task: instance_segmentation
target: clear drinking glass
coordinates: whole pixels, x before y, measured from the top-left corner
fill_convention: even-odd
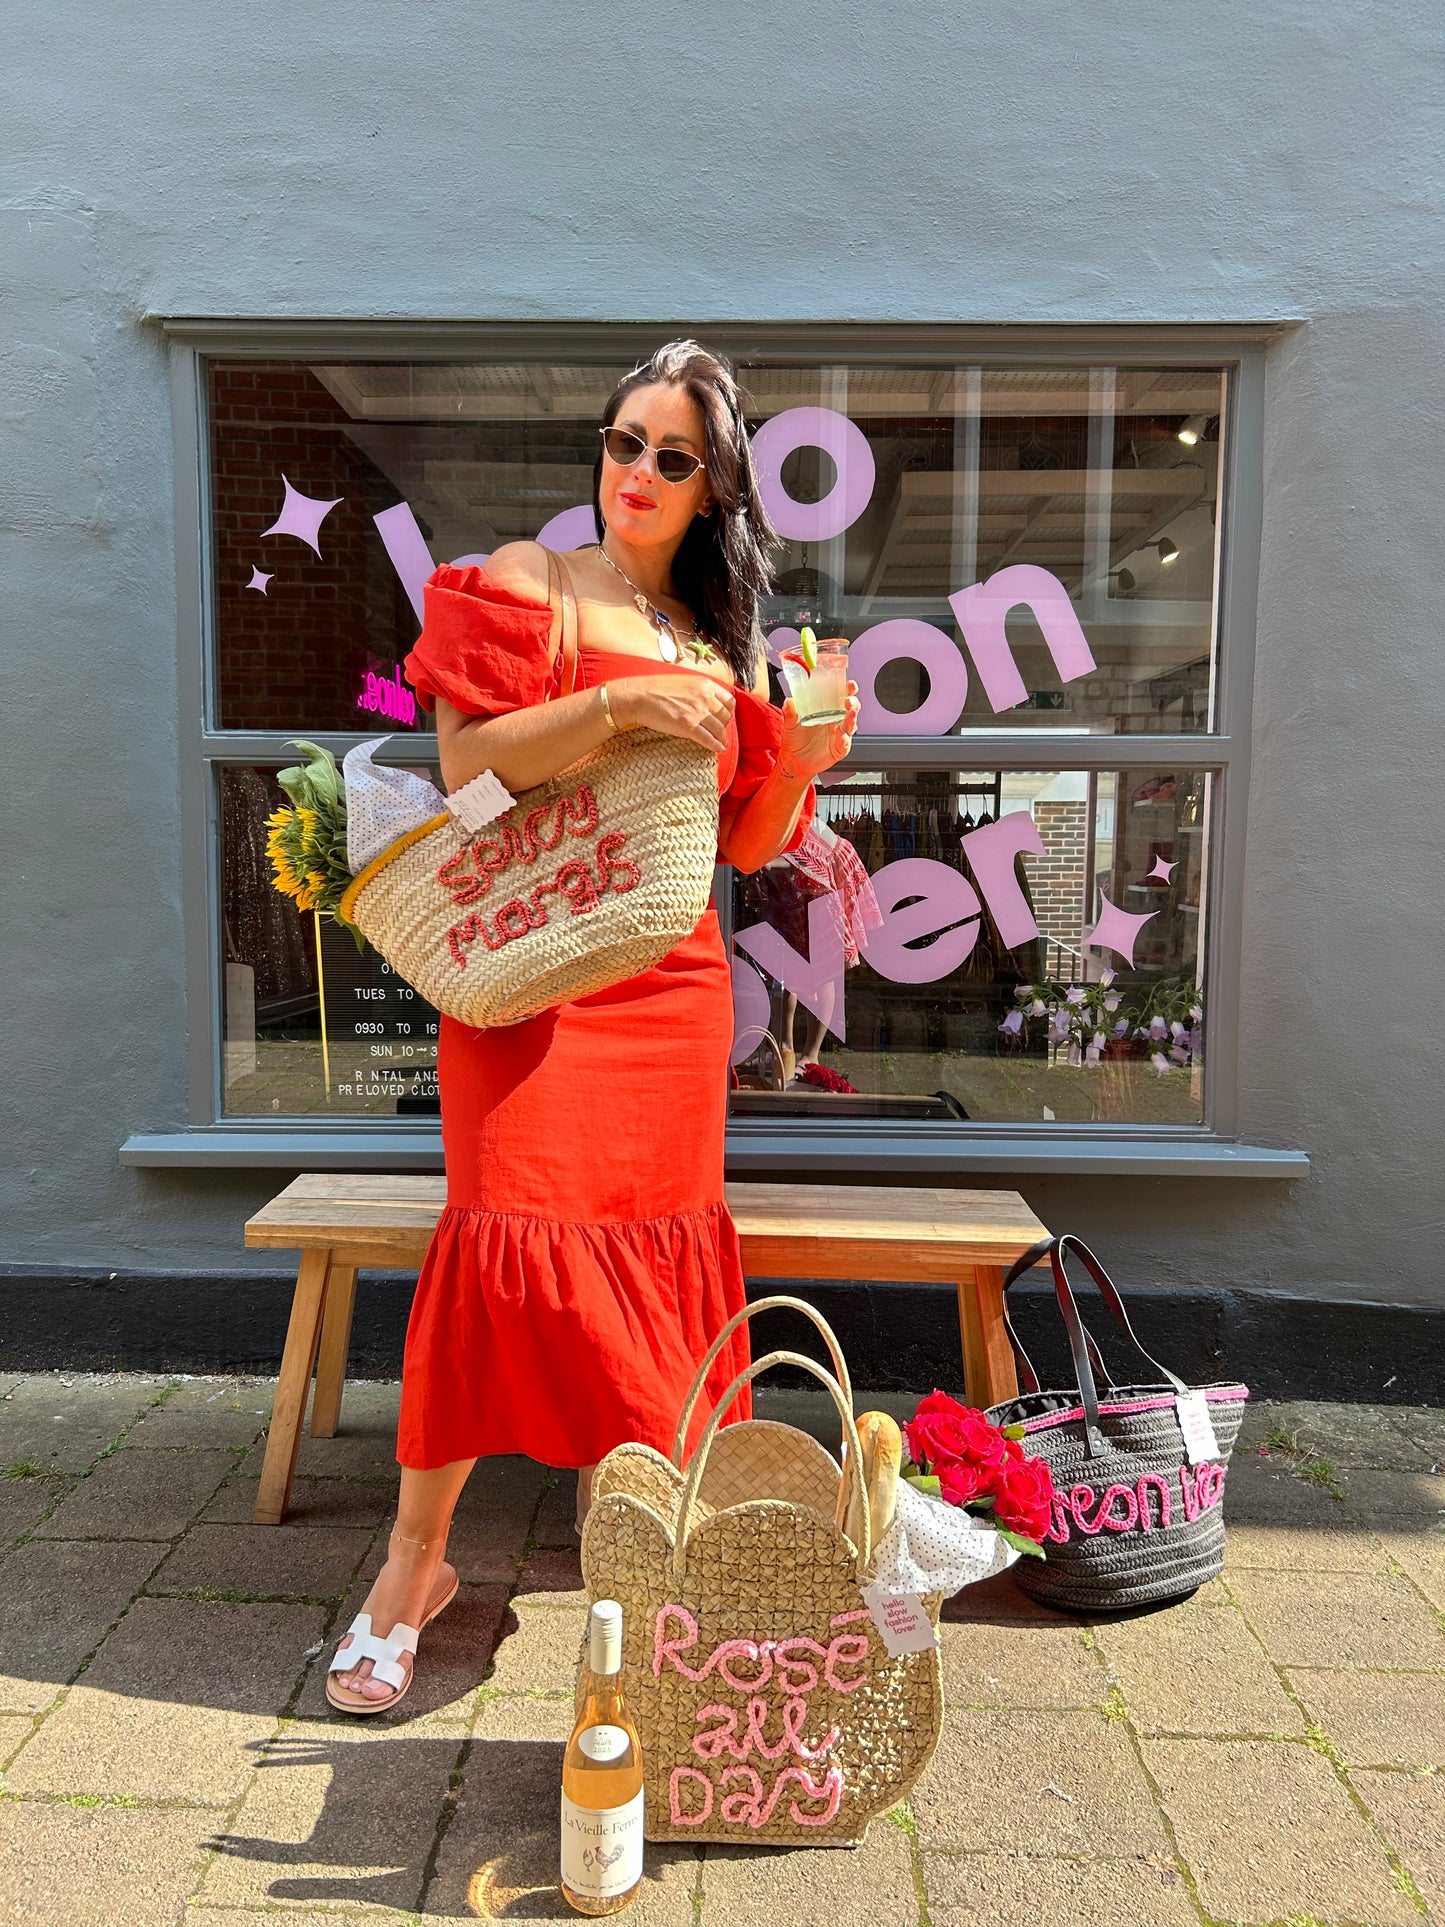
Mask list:
[[[847,712],[847,674],[849,642],[841,637],[816,642],[816,664],[810,672],[799,644],[783,650],[780,659],[780,670],[788,692],[795,703],[800,721],[807,725],[837,724],[843,720]]]

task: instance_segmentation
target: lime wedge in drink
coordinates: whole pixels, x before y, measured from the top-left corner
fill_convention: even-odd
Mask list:
[[[805,626],[800,629],[800,651],[803,663],[810,675],[817,666],[816,638],[811,627]]]

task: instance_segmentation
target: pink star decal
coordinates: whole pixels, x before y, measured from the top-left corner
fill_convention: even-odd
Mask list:
[[[257,567],[253,566],[250,581],[245,585],[247,589],[259,591],[263,595],[267,593],[267,586],[273,578],[273,574],[260,571]]]
[[[317,537],[322,523],[327,515],[343,498],[323,499],[310,497],[294,489],[287,478],[283,475],[285,494],[282,510],[276,521],[262,532],[263,536],[278,534],[293,535],[307,543],[319,557],[321,553]]]
[[[1102,910],[1097,925],[1081,940],[1088,946],[1113,950],[1131,967],[1134,963],[1134,947],[1141,929],[1156,913],[1152,912],[1136,915],[1124,912],[1103,896],[1101,891]]]
[[[1161,856],[1156,859],[1152,868],[1147,874],[1149,878],[1156,878],[1167,883],[1172,876],[1175,864],[1166,860]]]

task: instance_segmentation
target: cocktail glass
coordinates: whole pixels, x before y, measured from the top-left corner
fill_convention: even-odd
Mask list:
[[[816,662],[811,671],[803,657],[801,645],[793,645],[783,651],[779,660],[780,670],[788,692],[795,704],[800,722],[809,725],[828,725],[840,723],[847,714],[847,673],[849,641],[842,638],[829,638],[816,642]]]

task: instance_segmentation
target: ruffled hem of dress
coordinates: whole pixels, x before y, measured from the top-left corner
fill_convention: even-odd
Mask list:
[[[623,1440],[636,1439],[669,1453],[681,1401],[713,1337],[746,1302],[737,1236],[722,1200],[698,1210],[640,1218],[578,1221],[453,1203],[443,1210],[423,1267],[409,1328],[398,1454],[403,1465],[425,1469],[470,1457],[519,1452],[557,1467],[594,1463]],[[745,1327],[715,1361],[691,1436],[749,1355]],[[746,1390],[732,1409],[730,1421],[749,1416],[752,1404]]]

